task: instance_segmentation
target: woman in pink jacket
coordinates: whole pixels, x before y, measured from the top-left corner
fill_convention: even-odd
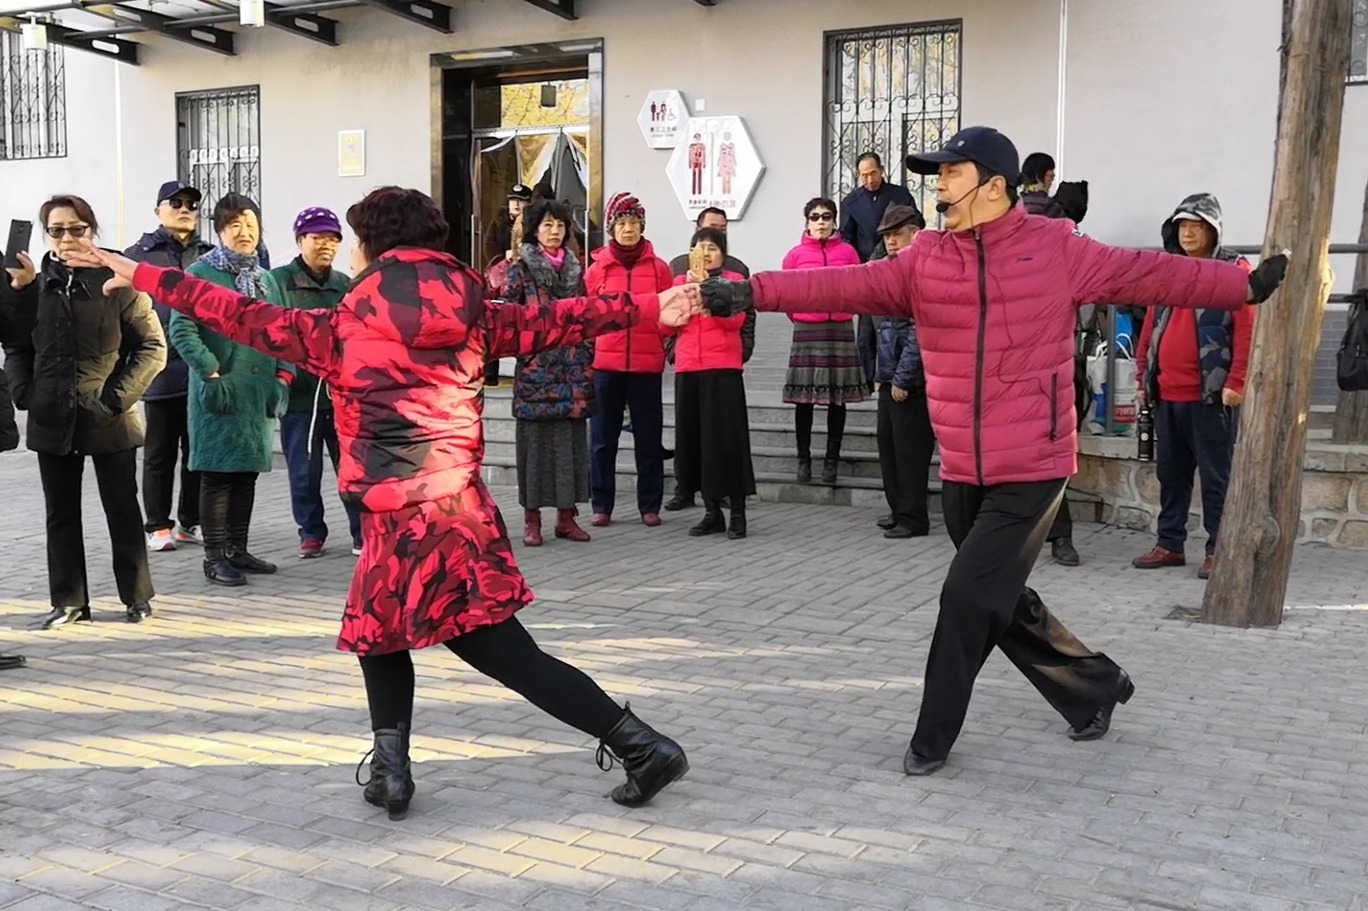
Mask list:
[[[846,417],[846,404],[864,400],[869,392],[858,357],[852,316],[842,313],[799,313],[789,315],[795,324],[790,359],[783,392],[783,402],[794,404],[799,465],[797,476],[799,483],[812,481],[811,440],[815,406],[827,406],[827,446],[820,480],[826,484],[835,484]],[[859,253],[836,234],[836,204],[828,198],[814,198],[805,204],[806,229],[799,244],[787,253],[782,264],[784,271],[860,264]]]

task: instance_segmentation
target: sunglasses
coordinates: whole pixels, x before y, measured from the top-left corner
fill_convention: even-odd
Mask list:
[[[88,225],[71,225],[69,226],[50,226],[45,229],[45,233],[50,237],[54,239],[60,239],[64,234],[72,238],[77,239],[85,237],[90,228]]]
[[[834,221],[835,217],[834,213],[826,212],[814,212],[808,215],[808,221],[813,222],[829,222]]]
[[[166,200],[167,204],[174,209],[184,210],[192,212],[198,211],[200,207],[200,202],[177,198]]]

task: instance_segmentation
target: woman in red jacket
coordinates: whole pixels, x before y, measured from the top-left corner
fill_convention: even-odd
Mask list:
[[[630,410],[637,478],[637,505],[643,523],[650,527],[659,526],[664,487],[662,376],[665,365],[664,343],[656,327],[643,323],[622,331],[605,334],[596,340],[594,361],[596,410],[590,421],[591,440],[590,493],[594,526],[608,526],[615,506],[616,462],[625,409]],[[593,254],[593,263],[585,273],[585,282],[589,295],[620,293],[656,293],[672,287],[673,277],[667,263],[655,255],[652,245],[644,236],[645,210],[637,198],[625,192],[611,196],[604,213],[611,240]]]
[[[677,376],[675,468],[681,490],[702,493],[706,511],[702,520],[687,532],[695,537],[726,532],[730,539],[746,538],[746,497],[756,492],[750,448],[746,400],[743,379],[743,325],[754,318],[753,312],[725,317],[699,316],[681,328],[661,327],[664,333],[677,335],[675,346],[675,368]],[[718,277],[732,281],[744,280],[740,274],[722,270],[727,254],[726,233],[714,228],[701,228],[690,243],[706,257],[703,272],[690,271],[674,280],[679,285]],[[730,527],[723,516],[720,502],[724,497],[730,502]]]
[[[358,240],[351,260],[356,280],[337,309],[293,310],[267,304],[173,270],[160,269],[86,246],[82,265],[110,267],[122,280],[229,338],[306,369],[332,389],[342,456],[338,480],[345,499],[361,507],[363,546],[348,595],[338,647],[360,657],[375,738],[366,800],[401,819],[415,791],[408,756],[415,681],[410,651],[439,644],[555,717],[599,739],[623,764],[629,780],[611,793],[617,803],[637,807],[688,770],[683,749],[620,707],[582,672],[540,650],[514,614],[533,599],[516,564],[501,514],[479,475],[484,450],[482,379],[487,356],[523,356],[639,324],[682,323],[697,309],[695,289],[655,294],[602,296],[522,305],[484,301],[478,276],[442,251],[450,230],[439,206],[418,190],[384,186],[349,209],[347,219]]]
[[[824,484],[835,484],[848,404],[865,400],[868,388],[858,357],[852,316],[845,313],[798,313],[789,315],[795,325],[789,363],[783,391],[783,402],[794,404],[799,465],[797,475],[799,483],[812,481],[811,439],[815,406],[827,406],[827,444],[821,477]],[[859,253],[836,234],[836,203],[826,198],[813,198],[803,207],[807,226],[800,243],[783,258],[782,269],[796,270],[860,264]]]

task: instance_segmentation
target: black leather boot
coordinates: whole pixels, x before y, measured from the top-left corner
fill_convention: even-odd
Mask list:
[[[206,579],[212,583],[230,587],[238,587],[248,584],[245,576],[228,560],[225,550],[221,547],[213,547],[206,545],[203,569]]]
[[[687,758],[679,744],[657,732],[636,717],[628,704],[617,724],[602,740],[596,758],[601,770],[608,771],[613,766],[608,754],[620,761],[627,775],[627,782],[613,789],[611,796],[614,802],[627,807],[639,807],[648,802],[665,787],[683,777],[689,769]]]
[[[727,530],[726,522],[719,503],[715,501],[705,501],[705,513],[701,521],[694,526],[688,529],[687,536],[698,537],[723,533]]]
[[[730,521],[727,531],[728,538],[733,540],[745,538],[747,534],[746,506],[744,499],[735,498],[730,510]]]
[[[247,547],[251,514],[251,505],[249,501],[245,509],[235,500],[230,507],[230,519],[228,527],[228,536],[227,559],[239,572],[251,574],[274,574],[279,570],[276,565],[250,554]]]
[[[812,478],[812,461],[810,456],[804,456],[800,455],[798,459],[797,480],[800,483],[809,483]]]
[[[375,730],[373,748],[362,759],[356,770],[357,785],[364,785],[363,798],[372,805],[386,809],[391,820],[403,819],[407,813],[410,802],[415,792],[415,785],[411,773],[409,754],[409,726],[402,721],[397,728]],[[360,778],[360,771],[367,757],[371,758],[369,782],[363,783]]]

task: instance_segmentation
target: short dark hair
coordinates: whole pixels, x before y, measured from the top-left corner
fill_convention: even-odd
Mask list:
[[[697,216],[695,221],[696,227],[701,226],[706,216],[713,214],[721,216],[724,222],[729,221],[727,214],[723,209],[716,207],[706,207]]]
[[[68,208],[73,209],[79,219],[89,225],[91,235],[99,235],[99,225],[93,209],[84,198],[71,194],[61,194],[53,196],[41,205],[39,214],[43,227],[47,227],[49,217],[53,211],[59,208]]]
[[[1019,200],[1018,188],[1005,176],[982,165],[974,163],[981,187],[995,177],[1000,177],[1004,179],[1007,196],[1011,205],[1015,206]]]
[[[706,241],[711,243],[718,247],[724,258],[728,255],[727,238],[726,233],[717,228],[705,227],[697,230],[693,235],[689,245],[691,249],[701,242]]]
[[[566,204],[556,200],[539,200],[523,212],[523,243],[534,244],[538,243],[538,227],[548,216],[564,223],[567,231],[566,245],[570,246],[571,240],[572,216]]]
[[[809,200],[804,206],[803,213],[805,218],[811,215],[814,210],[820,207],[828,208],[835,216],[838,212],[838,208],[835,202],[830,199],[821,197],[816,197]]]
[[[440,251],[445,249],[450,229],[442,210],[430,196],[416,189],[385,186],[372,191],[348,209],[346,219],[368,259],[373,260],[396,248],[408,247]]]
[[[880,155],[873,151],[867,151],[860,154],[856,161],[856,169],[862,163],[867,160],[871,160],[882,170],[884,166]]]
[[[213,213],[213,224],[216,232],[222,232],[232,221],[245,212],[250,212],[254,214],[260,227],[261,221],[261,213],[259,207],[255,201],[244,195],[236,193],[228,193],[216,203]]]
[[[1029,154],[1022,165],[1021,178],[1023,183],[1037,183],[1042,182],[1046,173],[1056,169],[1056,161],[1047,153],[1039,152]]]

